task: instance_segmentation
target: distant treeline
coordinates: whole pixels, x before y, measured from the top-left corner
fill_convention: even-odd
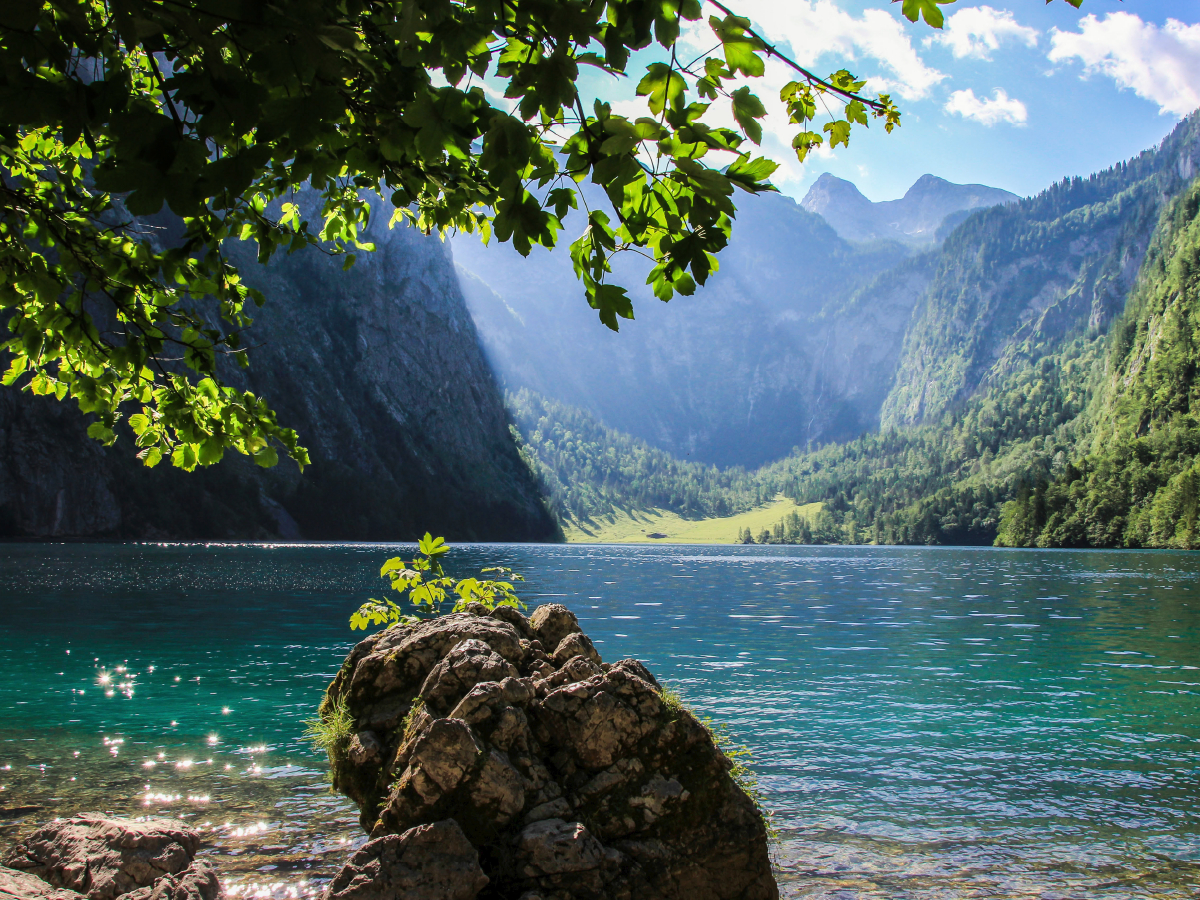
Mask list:
[[[514,421],[514,433],[524,458],[541,481],[553,512],[563,521],[584,520],[622,510],[666,509],[693,519],[728,516],[754,508],[778,492],[765,487],[760,478],[739,468],[720,470],[715,466],[679,460],[637,438],[609,428],[588,412],[524,390],[505,395]]]

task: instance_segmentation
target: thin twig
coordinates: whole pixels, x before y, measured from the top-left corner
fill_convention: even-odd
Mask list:
[[[774,56],[787,65],[804,75],[806,79],[823,87],[827,90],[850,100],[856,100],[870,107],[878,112],[883,112],[886,108],[883,103],[835,86],[799,64],[781,52],[750,27],[746,27],[746,32],[763,44],[768,56]],[[743,19],[717,0],[707,0],[727,15]]]

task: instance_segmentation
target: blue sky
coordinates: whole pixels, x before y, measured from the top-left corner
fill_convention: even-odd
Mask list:
[[[1154,145],[1188,112],[1200,105],[1200,4],[1194,0],[1086,0],[1079,11],[1060,0],[976,3],[960,1],[943,7],[948,17],[942,32],[902,19],[898,3],[865,0],[741,0],[725,4],[754,20],[756,26],[800,62],[824,74],[844,66],[870,81],[868,87],[890,91],[904,112],[901,128],[887,136],[879,126],[855,133],[848,148],[816,155],[800,166],[786,149],[790,126],[779,115],[768,125],[763,150],[784,163],[775,180],[784,192],[799,198],[823,171],[851,180],[873,201],[897,198],[922,174],[931,173],[952,181],[985,183],[1027,196],[1068,175],[1086,175]],[[634,112],[633,79],[620,83],[596,81],[592,89]],[[764,99],[775,96],[788,75],[778,64],[752,83]],[[686,36],[703,53],[710,38],[706,25]]]

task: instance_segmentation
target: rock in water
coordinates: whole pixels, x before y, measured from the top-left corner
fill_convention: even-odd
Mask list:
[[[193,861],[200,842],[198,834],[179,821],[169,819],[131,820],[88,813],[44,825],[12,850],[4,864],[48,885],[87,896],[91,900],[113,900],[124,895],[134,900],[214,900],[222,894],[218,881],[207,863]],[[64,891],[30,895],[58,900]]]
[[[183,872],[178,875],[165,875],[150,885],[122,896],[122,900],[216,900],[225,896],[215,872],[209,864],[202,860],[196,860]]]
[[[730,776],[731,765],[705,727],[686,710],[666,701],[652,674],[636,659],[606,665],[569,610],[558,605],[540,607],[528,619],[510,608],[490,612],[476,603],[466,612],[411,625],[395,625],[357,644],[328,690],[320,712],[328,722],[352,720],[330,754],[334,786],[357,802],[363,827],[373,837],[332,883],[327,900],[367,900],[376,896],[521,898],[525,900],[774,900],[779,896],[770,868],[766,827],[754,803]],[[417,847],[435,846],[438,834],[446,845],[421,863]]]
[[[0,866],[0,900],[84,900],[83,895],[67,889],[53,887],[35,876],[24,872]]]
[[[473,900],[489,880],[480,867],[478,854],[454,820],[445,820],[409,829],[402,835],[388,835],[372,840],[355,853],[330,884],[326,894],[327,900],[392,900],[397,897],[406,900]]]

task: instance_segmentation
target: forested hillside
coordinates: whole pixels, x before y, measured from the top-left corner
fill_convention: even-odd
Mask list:
[[[770,539],[894,543],[998,543],[1016,546],[1196,547],[1200,436],[1196,413],[1200,399],[1200,181],[1193,181],[1200,152],[1200,117],[1193,113],[1161,146],[1086,179],[1069,179],[1028,200],[972,214],[949,235],[939,252],[915,259],[861,288],[845,305],[866,315],[896,289],[908,269],[923,270],[915,285],[921,291],[883,411],[883,430],[786,457],[750,473],[705,473],[705,504],[689,506],[687,514],[700,515],[782,492],[799,504],[822,503],[821,522],[782,524]],[[606,439],[558,458],[554,478],[573,489],[597,471],[594,457],[615,451],[622,438],[606,432]],[[684,484],[698,477],[667,459],[655,461],[655,503],[684,493]],[[626,492],[620,479],[606,481],[611,504],[650,504],[649,494]]]
[[[679,460],[646,442],[609,428],[589,413],[523,389],[507,396],[521,453],[541,481],[551,508],[562,521],[585,520],[619,510],[662,508],[692,518],[727,516],[751,508],[766,499],[759,479],[740,468],[721,470],[714,466]]]
[[[1004,506],[998,541],[1010,546],[1149,546],[1191,549],[1198,545],[1197,510],[1200,482],[1200,426],[1197,421],[1200,394],[1200,180],[1165,211],[1142,270],[1142,276],[1110,338],[1102,384],[1088,412],[1090,434],[1082,445],[1088,453],[1067,465],[1048,482],[1044,477],[1022,487],[1018,497]]]

